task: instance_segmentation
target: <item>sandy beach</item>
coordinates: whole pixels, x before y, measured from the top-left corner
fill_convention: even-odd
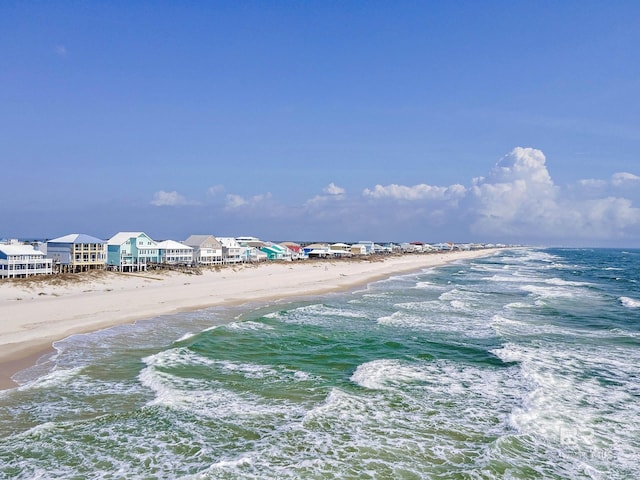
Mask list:
[[[116,325],[181,311],[201,309],[214,306],[278,300],[345,290],[393,275],[441,265],[457,260],[475,258],[492,254],[494,250],[483,250],[397,256],[374,261],[308,261],[229,266],[217,269],[203,270],[201,275],[173,272],[147,272],[136,274],[121,274],[110,272],[82,276],[82,281],[70,282],[41,281],[29,282],[0,282],[0,390],[17,386],[10,378],[15,373],[36,363],[37,359],[51,351],[53,342],[78,333],[94,331]]]

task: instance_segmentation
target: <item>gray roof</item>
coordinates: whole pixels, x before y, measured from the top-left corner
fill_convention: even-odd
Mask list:
[[[190,246],[195,247],[202,247],[206,243],[208,248],[219,248],[223,245],[212,235],[190,235],[183,243]]]
[[[65,236],[59,237],[48,241],[47,243],[57,243],[80,244],[102,244],[106,243],[105,241],[89,235],[83,234],[70,234]]]

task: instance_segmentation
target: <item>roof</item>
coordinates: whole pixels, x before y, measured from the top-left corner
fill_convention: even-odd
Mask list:
[[[31,245],[17,245],[13,244],[9,245],[4,245],[0,244],[0,251],[7,255],[38,255],[45,256],[44,252],[37,250]]]
[[[162,242],[160,242],[156,245],[161,249],[184,249],[193,250],[193,247],[184,244],[173,240],[166,240]]]
[[[59,237],[48,241],[47,243],[58,243],[81,244],[102,244],[106,243],[105,241],[89,235],[83,234],[70,234],[65,236]]]
[[[322,249],[327,249],[329,248],[328,244],[325,244],[316,243],[308,245],[307,245],[304,250]]]
[[[183,243],[187,245],[201,247],[206,243],[208,244],[207,247],[212,248],[221,247],[220,242],[212,235],[190,235]]]
[[[110,245],[121,245],[131,238],[136,238],[145,233],[143,232],[119,232],[108,240],[107,243]]]
[[[330,253],[326,250],[320,249],[313,249],[307,254],[310,255],[327,255]]]
[[[302,248],[301,246],[292,242],[284,242],[279,245],[283,246],[287,248],[291,251],[298,253]]]

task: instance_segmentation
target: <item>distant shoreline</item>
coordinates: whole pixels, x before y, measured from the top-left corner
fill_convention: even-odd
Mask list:
[[[35,364],[40,357],[52,351],[52,343],[74,334],[84,333],[162,315],[217,306],[261,302],[347,290],[398,274],[439,266],[458,260],[465,260],[492,255],[499,249],[486,249],[432,254],[410,254],[386,257],[382,259],[353,261],[331,260],[242,264],[203,271],[200,275],[176,272],[145,272],[138,274],[122,274],[107,272],[77,277],[80,281],[56,282],[55,277],[48,277],[46,281],[20,282],[0,282],[0,307],[4,321],[0,323],[0,389],[14,388],[16,384],[10,377],[16,373]]]

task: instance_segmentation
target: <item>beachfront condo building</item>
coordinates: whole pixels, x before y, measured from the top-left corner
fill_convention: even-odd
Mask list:
[[[164,264],[173,265],[192,265],[194,261],[193,256],[193,247],[183,244],[173,240],[167,240],[158,243],[160,262]]]
[[[46,241],[47,257],[53,259],[53,267],[54,271],[64,273],[69,272],[74,273],[97,269],[104,269],[106,265],[106,241],[84,234],[71,234]]]
[[[199,265],[218,265],[223,263],[223,251],[222,244],[212,235],[191,235],[182,243],[193,248],[193,261]]]
[[[0,244],[0,278],[21,278],[39,274],[52,274],[52,260],[46,257],[44,252],[35,249],[32,245],[16,244]]]
[[[107,241],[107,265],[111,268],[120,271],[142,271],[147,270],[147,266],[152,263],[159,263],[160,261],[158,244],[143,232],[119,232]]]

